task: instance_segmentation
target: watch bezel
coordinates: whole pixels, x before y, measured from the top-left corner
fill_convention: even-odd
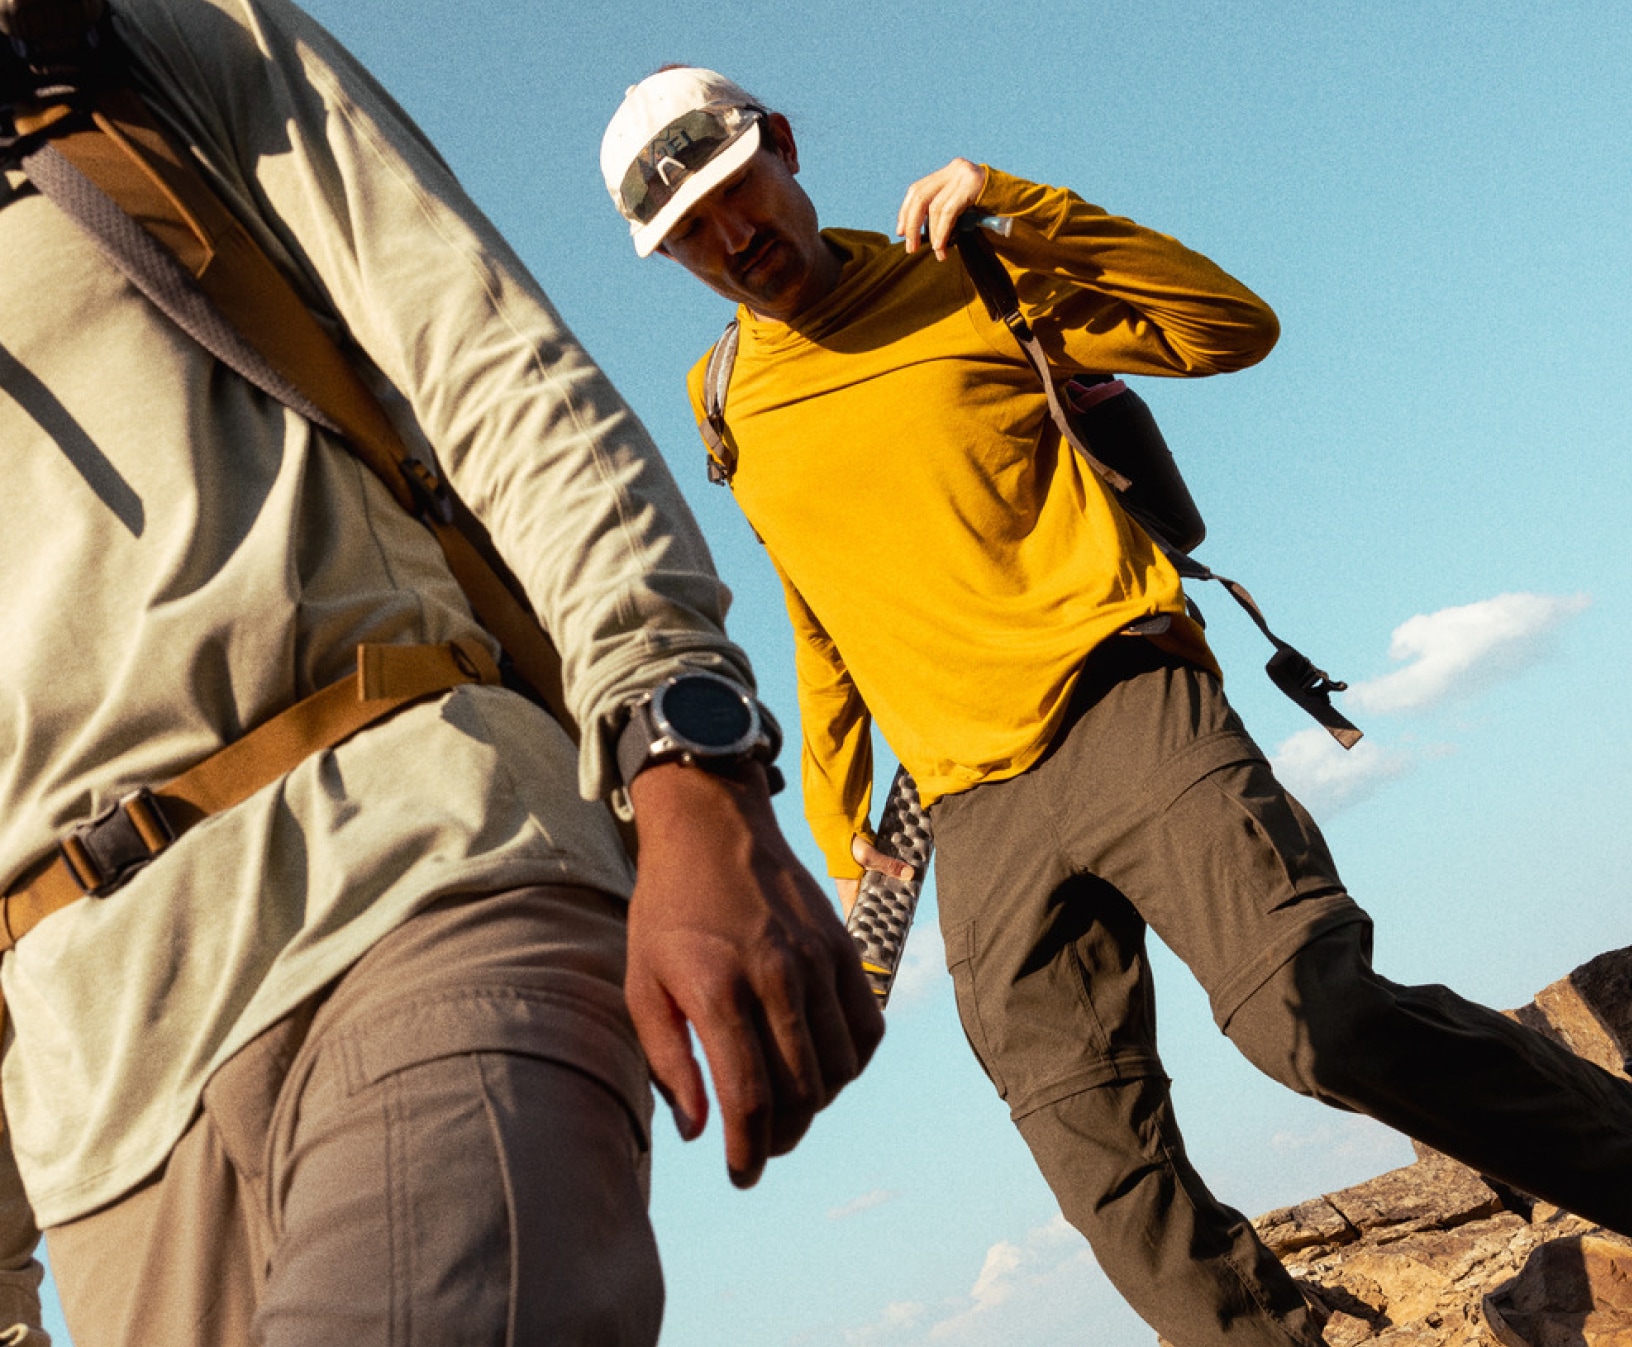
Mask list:
[[[729,679],[708,671],[694,670],[669,677],[653,689],[647,707],[654,733],[653,754],[681,753],[709,759],[745,759],[766,743],[767,737],[757,701],[748,691]],[[681,684],[702,683],[717,686],[726,693],[747,713],[747,727],[743,734],[725,744],[714,744],[698,739],[672,720],[665,706],[668,698]]]

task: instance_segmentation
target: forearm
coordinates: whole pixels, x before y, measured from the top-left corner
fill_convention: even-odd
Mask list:
[[[1201,375],[1240,369],[1266,356],[1278,338],[1279,324],[1269,305],[1218,265],[1169,236],[1100,210],[1066,189],[1037,185],[989,167],[977,208],[1020,221],[1009,238],[998,241],[998,253],[1014,274],[1027,317],[1047,319],[1038,328],[1051,355],[1066,364],[1119,373]]]

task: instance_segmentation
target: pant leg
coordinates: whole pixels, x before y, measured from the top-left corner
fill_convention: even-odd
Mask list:
[[[1362,1111],[1513,1185],[1626,1233],[1632,1225],[1632,1087],[1532,1031],[1440,987],[1402,987],[1377,975],[1370,966],[1370,921],[1346,894],[1317,826],[1276,780],[1209,675],[1146,655],[1144,667],[1125,655],[1123,675],[1082,716],[1059,756],[1083,766],[1082,752],[1130,786],[1126,809],[1149,819],[1145,826],[1087,828],[1073,835],[1074,855],[1114,881],[1208,989],[1215,1018],[1250,1059],[1277,1080],[1331,1104]],[[1114,825],[1116,804],[1090,813]]]
[[[1004,1099],[1067,1219],[1088,1238],[1102,1269],[1135,1311],[1177,1347],[1284,1347],[1321,1341],[1297,1287],[1257,1238],[1245,1217],[1216,1200],[1187,1159],[1155,1043],[1155,1007],[1144,945],[1144,921],[1120,893],[1094,876],[1071,873],[1034,777],[1029,775],[949,798],[934,806],[939,904],[961,1019],[974,1050]]]
[[[643,1063],[622,1005],[622,905],[583,889],[541,888],[444,900],[385,938],[304,1015],[273,1029],[226,1064],[206,1089],[201,1113],[160,1174],[112,1206],[46,1233],[67,1317],[79,1347],[160,1342],[510,1343],[569,1341],[647,1346],[656,1340],[663,1292],[644,1202],[650,1098]]]
[[[1632,1086],[1533,1031],[1439,986],[1401,987],[1371,969],[1369,928],[1352,927],[1329,933],[1295,955],[1232,1015],[1226,1031],[1246,1056],[1273,1078],[1324,1102],[1366,1113],[1496,1178],[1626,1235],[1632,1235]]]
[[[256,1323],[264,1347],[442,1347],[447,1344],[582,1344],[586,1347],[631,1347],[656,1343],[662,1308],[658,1259],[637,1174],[643,1147],[625,1105],[603,1084],[568,1066],[511,1052],[481,1052],[442,1057],[394,1071],[354,1092],[340,1073],[305,1090],[276,1245]]]
[[[240,1181],[210,1120],[201,1114],[178,1143],[161,1172],[112,1205],[44,1232],[61,1304],[75,1347],[145,1347],[156,1343],[247,1347],[259,1289],[260,1249],[256,1194]]]

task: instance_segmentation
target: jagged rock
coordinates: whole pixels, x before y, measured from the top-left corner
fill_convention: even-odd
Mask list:
[[[1632,1342],[1632,1243],[1592,1236],[1581,1236],[1547,1243],[1536,1250],[1518,1276],[1484,1298],[1483,1312],[1494,1338],[1505,1347],[1625,1347]]]
[[[1628,1059],[1632,1054],[1632,950],[1624,949],[1600,955],[1561,980],[1543,989],[1530,1005],[1509,1013],[1516,1019],[1569,1047],[1572,1051],[1623,1077],[1628,1076]]]
[[[1443,1155],[1418,1145],[1418,1161],[1350,1188],[1269,1213],[1254,1222],[1261,1236],[1295,1276],[1312,1287],[1333,1311],[1323,1333],[1332,1347],[1632,1347],[1632,1242],[1485,1178]],[[1541,991],[1532,1003],[1509,1014],[1623,1077],[1632,1058],[1632,947],[1603,954]]]

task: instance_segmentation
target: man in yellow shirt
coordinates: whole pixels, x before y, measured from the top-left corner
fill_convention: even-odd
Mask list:
[[[900,245],[877,234],[818,227],[789,123],[717,73],[669,68],[631,88],[602,141],[602,174],[640,254],[664,253],[740,308],[724,430],[734,493],[780,573],[796,635],[806,815],[848,907],[865,867],[897,867],[873,847],[868,827],[874,722],[917,781],[935,828],[940,917],[963,1027],[1065,1211],[1132,1306],[1177,1347],[1319,1342],[1318,1315],[1239,1214],[1217,1203],[1186,1159],[1157,1050],[1144,932],[1153,927],[1207,988],[1217,1023],[1263,1071],[1302,1093],[1370,1114],[1491,1174],[1622,1231],[1632,1232],[1632,1087],[1445,989],[1398,987],[1370,968],[1370,920],[1345,891],[1313,820],[1283,789],[1231,708],[1173,567],[1052,427],[1039,381],[1004,325],[990,318],[949,242],[967,208],[1014,220],[998,252],[1054,365],[1069,372],[1193,376],[1237,370],[1264,357],[1279,333],[1270,307],[1213,263],[1174,240],[1053,189],[960,159],[910,186],[896,222]],[[702,363],[690,389],[702,421]]]

